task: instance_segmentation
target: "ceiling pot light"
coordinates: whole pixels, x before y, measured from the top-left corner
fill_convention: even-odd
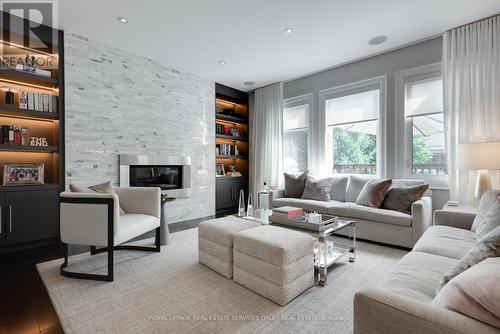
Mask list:
[[[251,81],[245,81],[243,84],[247,86],[251,86],[255,85],[255,82]]]
[[[293,29],[291,28],[285,28],[283,31],[284,34],[291,34],[293,31]]]
[[[123,17],[119,16],[120,17],[117,17],[118,22],[123,23],[128,23],[128,19],[127,19]]]
[[[383,43],[387,41],[388,37],[384,35],[381,35],[374,37],[367,42],[371,45],[378,45]]]
[[[225,65],[226,63],[226,61],[222,60],[221,59],[218,63],[221,65]]]

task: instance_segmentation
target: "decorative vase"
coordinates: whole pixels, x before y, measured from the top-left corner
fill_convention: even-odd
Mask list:
[[[240,190],[239,201],[238,216],[240,217],[244,217],[245,215],[245,208],[244,193],[243,189]]]
[[[247,216],[253,217],[254,216],[253,203],[252,198],[252,194],[249,194],[248,197],[247,214]]]

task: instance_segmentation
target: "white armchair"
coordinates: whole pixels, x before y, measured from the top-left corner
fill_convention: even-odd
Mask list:
[[[60,226],[60,237],[65,246],[65,258],[60,270],[61,274],[68,277],[109,281],[113,281],[113,250],[136,250],[160,252],[161,188],[151,187],[133,187],[131,188],[114,188],[115,194],[99,193],[65,192],[61,193]],[[103,275],[71,272],[64,269],[68,264],[68,244],[86,245],[90,246],[91,255],[103,252],[108,252],[108,275]],[[156,228],[155,247],[121,245],[130,240]],[[120,207],[124,210],[126,214],[120,215]]]

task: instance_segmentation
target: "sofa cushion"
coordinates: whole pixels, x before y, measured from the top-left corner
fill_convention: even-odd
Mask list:
[[[392,183],[392,180],[388,179],[386,180],[372,180],[366,183],[362,189],[356,201],[356,204],[370,207],[374,208],[378,208],[381,206],[385,196]]]
[[[500,257],[487,259],[468,269],[453,279],[440,291],[430,305],[444,308],[461,313],[470,317],[491,325],[500,329]]]
[[[418,200],[422,198],[423,194],[427,191],[429,184],[420,184],[422,185],[402,186],[392,186],[386,194],[381,207],[386,209],[399,211],[401,212],[410,213],[412,204]]]
[[[365,176],[351,175],[349,175],[349,180],[347,189],[346,194],[346,202],[355,202],[364,186],[368,181],[373,180],[373,178],[369,178]]]
[[[473,247],[476,241],[474,233],[468,230],[448,226],[436,225],[428,228],[414,246],[413,250],[415,251],[437,255],[443,256],[459,260]]]
[[[328,213],[332,215],[344,217],[356,218],[365,220],[398,225],[405,226],[411,226],[412,222],[412,217],[411,215],[396,211],[377,208],[374,208],[358,205],[354,203],[346,202],[344,203],[335,201],[331,201],[331,204],[328,209]]]
[[[418,252],[413,251],[403,257],[390,272],[385,275],[379,283],[379,287],[387,291],[409,298],[428,303],[435,297],[436,291],[439,285],[439,281],[442,275],[457,262],[457,260],[442,256]]]
[[[500,199],[498,196],[496,200],[488,212],[484,216],[481,222],[477,227],[475,231],[475,235],[477,240],[481,240],[483,238],[491,231],[500,225]]]
[[[308,176],[306,182],[305,188],[301,197],[304,199],[309,199],[321,201],[326,201],[326,202],[330,201],[330,195],[332,179],[331,178],[317,179],[313,178],[315,177]]]
[[[308,171],[306,171],[297,175],[286,173],[284,173],[285,184],[285,188],[284,192],[286,197],[300,198],[302,195],[306,184],[306,180],[308,175]]]
[[[278,198],[273,200],[273,206],[278,207],[287,206],[298,207],[308,211],[315,211],[324,214],[328,214],[328,209],[333,205],[334,201],[327,201],[329,202],[306,199],[296,198],[288,198]]]
[[[336,175],[332,177],[332,182],[330,195],[330,199],[333,200],[343,202],[347,201],[346,200],[346,194],[349,177],[345,175],[341,176],[336,176]]]
[[[497,197],[500,196],[500,190],[493,190],[487,192],[483,194],[480,201],[479,206],[477,210],[477,214],[473,222],[471,229],[472,231],[476,231],[478,225],[482,223],[484,217],[491,208],[495,202]]]

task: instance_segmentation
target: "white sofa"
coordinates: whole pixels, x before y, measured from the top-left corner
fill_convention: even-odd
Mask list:
[[[430,304],[435,296],[441,277],[465,254],[472,248],[476,241],[474,233],[471,228],[475,215],[471,213],[452,212],[437,210],[434,216],[434,226],[430,227],[416,244],[413,250],[402,258],[391,272],[387,273],[374,288],[369,288],[358,291],[354,298],[354,334],[398,334],[402,333],[409,334],[423,333],[428,334],[487,334],[500,333],[500,329],[491,326],[462,314],[447,309],[435,307]]]
[[[380,242],[388,244],[411,248],[432,223],[432,191],[427,191],[421,199],[413,203],[410,214],[385,209],[373,208],[359,205],[349,201],[331,200],[327,202],[305,199],[283,197],[285,191],[272,191],[269,197],[269,209],[284,206],[290,206],[299,207],[305,210],[314,211],[356,221],[356,234],[358,238]],[[331,198],[341,199],[346,197],[350,183],[346,180],[349,176],[334,176]],[[424,184],[422,180],[401,180],[393,180],[401,185],[408,185]],[[372,179],[366,177],[365,183]]]

